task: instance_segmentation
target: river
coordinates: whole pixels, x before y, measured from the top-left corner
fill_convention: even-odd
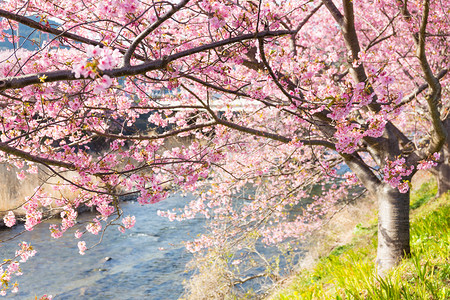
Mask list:
[[[68,232],[60,239],[51,239],[48,227],[50,222],[39,224],[33,231],[28,232],[13,240],[0,244],[0,258],[12,257],[19,241],[29,241],[39,253],[21,266],[24,275],[14,278],[19,284],[19,294],[10,294],[3,299],[33,299],[44,294],[52,294],[56,300],[69,299],[177,299],[183,294],[183,281],[189,278],[190,274],[185,271],[185,266],[193,258],[185,249],[181,242],[191,239],[205,230],[205,220],[200,218],[179,222],[172,222],[156,215],[157,210],[165,210],[184,206],[192,197],[175,195],[157,204],[142,206],[133,201],[121,203],[125,215],[136,215],[136,226],[122,234],[115,228],[108,228],[101,244],[90,250],[83,256],[78,254],[77,242],[73,234],[74,230]],[[0,230],[0,240],[4,240],[23,230],[23,224],[8,230]],[[88,246],[96,243],[100,237],[86,233],[82,238]],[[79,221],[87,221],[94,216],[90,213],[84,213],[79,217]],[[112,258],[106,261],[106,257]]]

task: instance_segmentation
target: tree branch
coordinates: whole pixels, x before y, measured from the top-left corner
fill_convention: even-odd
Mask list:
[[[430,89],[425,98],[428,104],[432,121],[434,131],[431,138],[431,142],[427,154],[429,155],[435,152],[439,152],[444,144],[447,137],[447,134],[443,124],[440,118],[440,113],[438,107],[441,100],[441,86],[439,80],[434,76],[427,59],[425,51],[426,28],[428,21],[430,0],[425,0],[423,5],[422,18],[418,35],[415,40],[417,48],[416,54],[419,60],[426,81]]]
[[[294,55],[297,55],[297,47],[295,42],[296,36],[297,34],[315,13],[322,7],[323,3],[324,2],[321,2],[314,8],[312,10],[303,20],[303,21],[299,23],[297,27],[295,29],[295,34],[291,35],[291,37],[290,46],[292,50]]]
[[[378,187],[381,182],[379,178],[374,174],[370,168],[362,159],[357,153],[349,154],[339,153],[344,158],[345,162],[350,169],[354,172],[364,185],[371,194],[375,194]]]
[[[72,164],[47,158],[44,158],[33,155],[29,153],[10,146],[8,144],[0,142],[0,151],[25,159],[25,160],[37,163],[48,166],[50,165],[53,166],[61,167],[69,169],[75,169],[75,165]]]
[[[344,20],[342,26],[342,32],[344,36],[344,40],[346,44],[348,50],[351,51],[351,56],[352,54],[350,65],[350,73],[356,82],[365,82],[367,78],[364,68],[363,64],[359,64],[356,68],[352,66],[351,61],[358,60],[358,55],[361,50],[358,39],[355,26],[354,15],[353,4],[351,0],[343,0],[344,12]]]
[[[408,95],[403,97],[401,103],[396,106],[395,108],[398,108],[410,102],[418,96],[418,95],[429,87],[429,84],[427,83],[423,83],[425,84],[420,85],[416,90]],[[436,76],[437,79],[439,80],[443,78],[448,72],[450,70],[446,69],[442,69]]]
[[[156,29],[165,21],[169,19],[171,17],[178,11],[187,4],[190,0],[183,0],[175,6],[168,12],[157,20],[151,25],[146,29],[139,34],[132,43],[129,47],[125,54],[123,58],[123,65],[125,66],[129,66],[130,64],[130,60],[134,53],[137,47],[143,39],[144,39]]]
[[[263,63],[269,74],[274,82],[283,94],[284,94],[291,102],[293,98],[300,101],[303,101],[303,99],[299,98],[288,93],[285,89],[281,84],[270,66],[266,58],[264,50],[264,42],[263,38],[258,40],[258,45],[260,53],[260,56]]]
[[[211,121],[206,123],[194,125],[188,127],[175,130],[169,131],[165,133],[156,135],[124,135],[114,134],[102,132],[95,130],[86,130],[99,136],[113,139],[126,140],[154,140],[168,137],[177,135],[181,133],[188,132],[194,130],[213,126],[219,123],[215,121]]]
[[[322,0],[322,2],[327,8],[333,17],[340,26],[343,26],[344,18],[344,17],[337,7],[335,5],[332,0]]]
[[[71,40],[85,44],[104,47],[105,45],[100,42],[93,40],[71,33],[66,30],[65,31],[54,28],[42,24],[29,18],[19,15],[0,9],[0,17],[3,17],[7,19],[12,20],[27,26],[38,30],[44,32],[56,35],[58,37],[64,37]],[[124,54],[126,53],[126,50],[121,48],[112,47],[112,49],[116,49],[120,52]],[[133,54],[137,59],[142,60],[146,60],[143,56]]]
[[[273,133],[268,132],[255,129],[244,126],[225,120],[217,118],[216,120],[218,124],[246,133],[256,136],[267,138],[285,143],[296,141],[303,143],[305,145],[323,146],[333,150],[335,150],[335,145],[330,142],[322,140],[316,140],[306,139],[298,140],[290,138]]]
[[[267,96],[264,100],[260,99],[255,99],[246,93],[238,91],[244,87],[242,87],[237,90],[232,90],[224,88],[220,86],[216,85],[210,83],[193,76],[186,74],[181,75],[186,78],[201,84],[209,88],[222,92],[234,95],[240,97],[244,97],[252,99],[257,101],[269,107],[273,107],[280,108],[280,106],[287,106],[291,104],[287,102],[276,101]],[[285,108],[281,108],[281,111],[294,115],[299,116],[296,112],[289,110]]]
[[[144,74],[150,71],[165,69],[169,63],[178,59],[226,45],[248,40],[269,37],[274,37],[292,34],[294,32],[290,30],[279,30],[277,31],[264,31],[257,33],[246,34],[214,42],[176,53],[169,56],[165,56],[161,59],[159,59],[137,65],[129,66],[124,66],[110,70],[106,70],[98,73],[100,76],[107,75],[112,78]],[[44,77],[46,83],[50,82],[82,80],[80,78],[76,78],[74,73],[70,70],[57,70],[59,71],[54,71],[38,73],[15,77],[12,77],[0,79],[0,91],[17,88],[22,88],[31,85],[36,84],[40,85],[44,83],[40,79]]]

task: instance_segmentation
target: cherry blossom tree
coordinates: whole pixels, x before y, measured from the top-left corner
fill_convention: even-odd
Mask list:
[[[132,216],[124,217],[118,201],[120,196],[136,195],[140,204],[156,203],[167,197],[169,188],[198,195],[182,212],[159,212],[172,220],[190,218],[200,214],[211,219],[210,233],[186,244],[191,251],[226,245],[240,246],[250,235],[270,245],[297,238],[319,226],[325,216],[339,208],[339,200],[356,198],[354,186],[361,185],[379,202],[377,263],[381,274],[390,269],[409,252],[409,181],[418,169],[433,168],[440,175],[442,192],[448,189],[448,122],[449,1],[321,0],[300,1],[280,0],[242,1],[226,0],[138,1],[134,0],[78,1],[6,0],[0,10],[0,39],[11,42],[14,49],[1,52],[0,77],[1,133],[0,150],[2,161],[16,168],[19,180],[43,168],[56,192],[66,187],[79,194],[75,199],[56,198],[39,186],[25,203],[26,229],[30,230],[43,219],[39,207],[60,207],[62,224],[50,226],[51,235],[58,239],[67,229],[76,225],[77,209],[82,205],[96,208],[98,215],[89,225],[76,232],[77,239],[86,233],[96,234],[113,225],[123,232],[135,224]],[[19,23],[49,37],[44,41],[16,34]],[[5,211],[5,224],[14,225],[14,213]],[[90,248],[83,240],[78,244],[81,255]],[[302,213],[290,214],[308,198]],[[35,43],[35,50],[25,50],[24,41]],[[16,271],[12,260],[3,264]],[[184,138],[182,143],[174,144],[174,137]],[[314,186],[322,187],[312,195]]]

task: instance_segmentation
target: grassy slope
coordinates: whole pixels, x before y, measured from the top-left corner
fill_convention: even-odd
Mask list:
[[[352,243],[336,248],[326,257],[320,259],[313,269],[299,271],[289,286],[277,292],[271,299],[387,299],[391,300],[400,299],[450,299],[450,193],[437,199],[433,198],[437,189],[435,181],[423,184],[418,190],[412,192],[411,211],[411,242],[412,254],[410,258],[406,259],[390,274],[383,279],[377,277],[374,261],[376,256],[377,232],[376,220],[370,220],[367,226],[358,225],[355,229],[354,237]]]

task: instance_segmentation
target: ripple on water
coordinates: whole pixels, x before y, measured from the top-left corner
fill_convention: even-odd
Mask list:
[[[35,295],[51,294],[58,299],[177,299],[183,291],[182,282],[190,276],[185,271],[185,266],[192,257],[182,246],[181,242],[202,232],[204,219],[195,219],[184,222],[170,222],[166,219],[157,216],[156,210],[167,210],[177,207],[183,207],[191,198],[187,197],[173,196],[166,201],[153,205],[142,206],[137,203],[125,202],[122,207],[125,215],[135,215],[137,220],[135,228],[122,235],[113,228],[106,233],[101,244],[89,251],[83,256],[78,255],[77,242],[73,237],[73,232],[69,232],[57,241],[51,238],[48,229],[49,224],[42,224],[16,240],[2,244],[1,258],[14,252],[19,241],[29,241],[38,251],[37,255],[22,266],[24,275],[17,278],[20,285],[19,295],[9,295],[5,299],[34,299]],[[0,240],[21,231],[20,225],[11,230],[0,232]],[[82,238],[89,245],[95,244],[100,237],[86,234]],[[93,215],[87,213],[80,216],[80,222],[92,219]],[[113,258],[109,261],[105,261],[105,256]],[[168,249],[161,252],[159,248]]]

